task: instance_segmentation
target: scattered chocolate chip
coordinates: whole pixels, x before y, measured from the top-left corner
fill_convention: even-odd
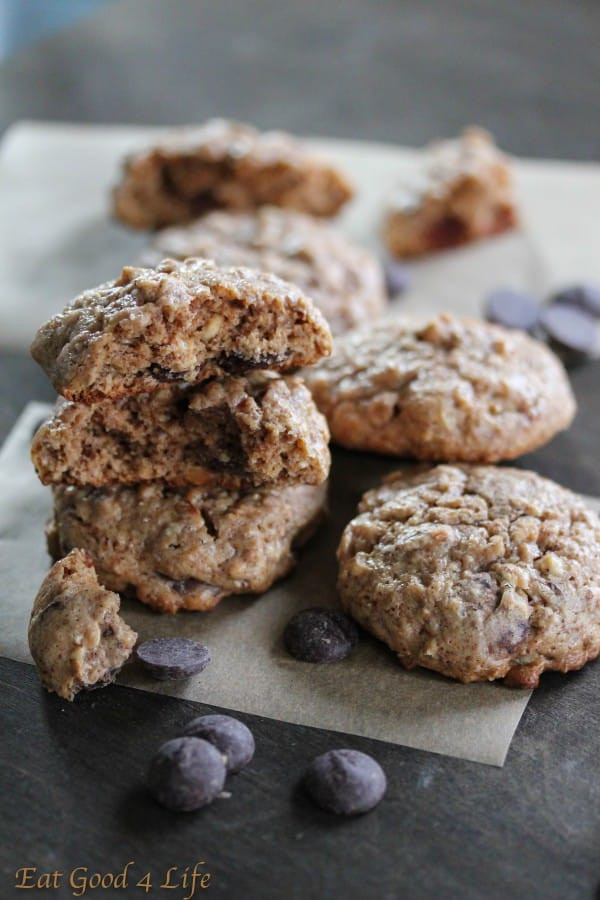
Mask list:
[[[191,639],[190,638],[157,638],[146,641],[139,645],[136,650],[137,657],[147,673],[158,680],[175,680],[188,678],[204,670],[211,660],[210,652],[207,647]]]
[[[385,282],[388,295],[391,299],[405,292],[410,285],[410,271],[406,265],[393,260],[387,260],[384,265]]]
[[[184,735],[200,738],[214,745],[226,759],[225,763],[228,773],[238,772],[252,760],[255,750],[255,742],[251,731],[240,721],[230,716],[218,714],[212,714],[195,718],[184,728]]]
[[[579,308],[588,313],[596,318],[600,318],[600,285],[586,284],[573,285],[557,292],[551,296],[549,302],[552,304],[557,304]]]
[[[384,796],[387,785],[386,776],[379,764],[370,756],[359,751],[346,749],[328,751],[314,759],[304,778],[304,786],[313,801],[323,809],[341,815],[352,815],[366,812],[374,808]]]
[[[353,621],[340,611],[323,608],[309,608],[296,613],[289,622],[284,631],[284,643],[289,653],[299,660],[316,663],[337,661],[347,656],[359,641],[359,630]]]
[[[577,362],[583,359],[594,350],[597,339],[596,323],[593,317],[582,309],[572,306],[555,303],[544,308],[542,312],[541,323],[555,350],[568,361]]]
[[[539,323],[541,310],[540,304],[528,294],[509,288],[502,287],[490,292],[484,300],[484,313],[487,320],[510,328],[516,328],[526,331],[533,332]]]
[[[209,804],[218,796],[224,786],[226,775],[225,763],[219,751],[210,743],[195,737],[179,737],[171,740],[162,745],[151,761],[147,779],[147,784],[151,793],[160,804],[170,809],[178,811],[193,811]]]

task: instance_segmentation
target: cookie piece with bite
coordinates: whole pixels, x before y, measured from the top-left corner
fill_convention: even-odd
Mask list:
[[[120,597],[99,584],[91,556],[85,550],[73,549],[67,556],[55,563],[44,580],[35,599],[28,630],[29,647],[44,686],[70,702],[80,690],[100,687],[111,682],[131,654],[138,635],[119,617]]]
[[[57,391],[68,399],[88,402],[148,392],[170,382],[199,383],[213,376],[236,375],[263,368],[286,371],[302,365],[310,365],[331,352],[331,334],[324,317],[298,288],[272,275],[242,268],[221,269],[210,261],[192,258],[180,263],[168,259],[153,269],[125,267],[118,279],[83,293],[37,331],[30,352],[49,377]]]
[[[113,191],[113,212],[116,217],[131,228],[152,230],[174,224],[185,223],[213,209],[246,210],[269,204],[303,211],[318,216],[333,216],[353,196],[353,188],[342,173],[291,135],[278,131],[260,132],[250,125],[224,119],[213,119],[200,126],[190,126],[170,131],[156,144],[131,155],[125,160],[121,180]]]
[[[161,480],[178,486],[219,484],[224,487],[256,486],[278,483],[319,484],[327,478],[330,462],[328,427],[301,378],[256,371],[250,375],[211,380],[198,386],[165,386],[152,393],[89,404],[60,400],[50,418],[40,426],[33,439],[31,455],[41,482],[101,486]]]
[[[512,174],[508,160],[496,146],[492,136],[482,129],[473,127],[465,130],[460,138],[435,142],[426,149],[419,176],[396,188],[387,210],[383,225],[383,238],[392,257],[410,258],[461,245],[514,228],[518,223],[518,213],[513,193]]]

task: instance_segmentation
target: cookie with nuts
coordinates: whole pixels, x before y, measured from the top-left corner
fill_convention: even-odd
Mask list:
[[[393,473],[377,488],[364,494],[356,517],[346,526],[338,550],[339,570],[338,587],[345,610],[396,653],[404,667],[422,666],[467,683],[504,678],[507,684],[535,688],[544,670],[568,671],[579,668],[600,654],[600,520],[575,494],[532,472],[502,467],[439,465],[422,473]]]
[[[305,379],[319,408],[327,418],[333,441],[347,448],[431,461],[493,462],[510,459],[539,447],[571,423],[575,412],[575,402],[566,373],[559,359],[544,345],[522,332],[475,320],[441,313],[423,324],[400,320],[385,321],[369,329],[362,329],[336,339],[334,356],[305,371]]]
[[[125,267],[119,278],[83,293],[38,330],[31,347],[32,356],[44,369],[58,392],[68,399],[87,402],[149,392],[169,382],[198,383],[214,376],[236,375],[263,368],[284,371],[310,364],[331,352],[331,332],[322,314],[298,288],[274,276],[242,268],[220,268],[208,260],[190,259],[180,263],[168,259],[154,269]]]
[[[215,486],[208,488],[172,488],[159,480],[138,486],[118,486],[99,489],[61,485],[54,487],[54,516],[47,533],[51,556],[62,556],[70,547],[83,547],[90,553],[103,584],[115,591],[129,593],[159,612],[174,613],[180,610],[209,610],[230,594],[262,593],[294,567],[297,548],[308,538],[322,517],[327,488],[326,483],[315,485],[299,484],[236,490]]]

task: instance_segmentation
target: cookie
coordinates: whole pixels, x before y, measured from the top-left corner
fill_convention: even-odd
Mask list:
[[[83,293],[38,331],[30,350],[48,376],[58,392],[68,399],[87,402],[148,392],[168,382],[198,383],[213,376],[240,374],[262,367],[283,371],[312,363],[331,352],[331,334],[323,316],[297,288],[273,276],[242,268],[220,269],[208,260],[191,259],[178,263],[168,259],[155,269],[125,267],[118,279]]]
[[[159,143],[130,156],[125,160],[121,181],[113,193],[113,212],[116,217],[132,228],[149,230],[187,222],[217,208],[245,210],[268,204],[295,209],[319,216],[333,216],[353,196],[353,189],[343,174],[289,134],[274,131],[261,133],[249,125],[222,119],[213,119],[201,126],[183,128],[167,133]]]
[[[300,482],[317,485],[327,478],[330,464],[329,435],[325,419],[317,410],[306,386],[298,376],[277,377],[263,371],[249,375],[209,381],[191,388],[172,385],[153,392],[89,405],[60,400],[51,417],[39,428],[32,442],[32,459],[42,483],[88,484],[97,487],[121,483],[136,483],[161,479],[173,485],[208,485],[217,481],[224,487]]]
[[[563,365],[546,346],[523,333],[480,321],[440,314],[422,326],[400,321],[385,321],[371,330],[352,333],[336,340],[334,357],[304,374],[319,409],[326,415],[333,440],[344,447],[424,460],[486,462],[513,458],[544,444],[572,421],[576,405]]]
[[[341,333],[360,324],[377,319],[385,309],[387,302],[382,270],[378,260],[365,249],[349,242],[331,226],[299,212],[265,206],[255,212],[214,212],[186,227],[172,228],[159,232],[144,256],[144,264],[153,265],[166,258],[208,257],[221,266],[244,266],[272,273],[304,290],[325,316],[333,333]]]
[[[151,482],[141,487],[118,487],[99,489],[58,485],[54,490],[54,520],[48,531],[48,545],[52,556],[74,546],[84,547],[93,558],[101,580],[114,591],[133,593],[143,602],[161,612],[174,613],[181,609],[209,610],[228,594],[262,593],[276,580],[284,576],[295,564],[294,550],[312,533],[322,513],[326,495],[326,484],[316,486],[298,485],[245,491],[203,490],[198,488],[172,489],[160,482]]]
[[[381,486],[364,494],[356,517],[347,525],[338,548],[339,572],[338,587],[344,608],[364,627],[391,647],[405,667],[423,666],[464,682],[504,679],[514,686],[535,687],[543,670],[576,670],[600,653],[600,520],[573,493],[534,473],[502,467],[441,465],[422,473],[393,473]]]
[[[514,228],[518,223],[518,213],[513,195],[512,176],[508,160],[497,148],[491,135],[480,128],[469,128],[457,139],[436,142],[426,149],[420,173],[416,178],[401,186],[393,193],[383,224],[383,238],[391,254],[399,258],[409,258],[464,244]]]
[[[120,597],[99,585],[91,557],[84,550],[76,549],[55,563],[44,580],[35,599],[28,630],[29,646],[43,685],[70,702],[81,689],[99,687],[113,681],[118,671],[130,656],[138,635],[119,617]]]

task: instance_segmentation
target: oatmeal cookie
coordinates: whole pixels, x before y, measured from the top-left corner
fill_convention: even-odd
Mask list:
[[[510,459],[539,447],[571,423],[575,412],[575,401],[563,365],[546,346],[523,333],[480,321],[440,314],[421,327],[400,320],[383,322],[372,329],[354,332],[336,340],[334,356],[304,374],[319,409],[326,415],[333,440],[344,447],[424,460],[486,462]]]
[[[245,376],[216,379],[192,387],[168,386],[154,392],[89,405],[60,400],[50,418],[36,431],[31,448],[32,459],[42,484],[59,483],[101,486],[163,480],[172,485],[206,485],[218,481],[223,486],[233,487],[298,482],[317,485],[326,479],[330,468],[329,433],[325,419],[316,409],[311,394],[298,376],[279,377],[266,372],[258,372]]]
[[[266,206],[255,212],[214,212],[186,227],[169,228],[158,233],[143,258],[145,265],[155,265],[165,258],[207,257],[213,260],[220,266],[244,266],[273,274],[295,284],[309,296],[325,316],[334,335],[379,317],[388,304],[380,262],[368,251],[349,242],[333,227],[303,213]]]
[[[187,222],[217,208],[245,210],[268,204],[300,210],[317,216],[333,216],[353,195],[353,189],[343,174],[289,134],[273,131],[261,133],[249,125],[215,118],[200,126],[177,129],[165,135],[161,142],[130,156],[125,160],[121,181],[113,191],[113,210],[116,217],[132,228],[149,230]]]
[[[101,580],[113,590],[132,593],[159,612],[174,613],[181,609],[209,610],[228,594],[262,593],[294,566],[294,549],[309,536],[322,514],[326,495],[326,483],[316,486],[298,485],[243,491],[191,488],[174,490],[159,481],[140,486],[96,489],[60,485],[54,489],[54,520],[48,528],[48,544],[51,555],[62,554],[70,547],[84,547],[92,556]]]
[[[514,686],[535,687],[543,670],[575,670],[600,654],[600,521],[575,494],[532,472],[501,467],[441,465],[423,473],[395,473],[362,497],[357,516],[346,527],[338,550],[339,570],[338,586],[343,606],[357,621],[397,653],[404,667],[423,666],[464,682],[502,679]]]
[[[467,243],[511,229],[518,224],[518,215],[513,195],[512,177],[508,160],[497,148],[491,135],[479,128],[469,128],[457,139],[436,142],[427,148],[420,176],[412,182],[398,188],[394,193],[384,220],[383,231],[384,240],[391,254],[398,258],[409,258]]]
[[[35,599],[28,632],[30,650],[44,686],[70,702],[81,689],[102,686],[112,681],[133,650],[138,635],[119,617],[120,597],[99,585],[91,557],[84,550],[74,549],[66,557],[56,562],[44,580]]]
[[[125,267],[118,279],[81,294],[60,313],[39,329],[30,352],[49,377],[57,391],[68,399],[86,402],[148,392],[167,382],[197,383],[213,376],[244,373],[257,368],[270,368],[283,371],[310,364],[331,352],[331,334],[323,316],[298,289],[274,276],[240,268],[220,269],[207,260],[189,259],[183,263],[167,259],[155,269]]]

